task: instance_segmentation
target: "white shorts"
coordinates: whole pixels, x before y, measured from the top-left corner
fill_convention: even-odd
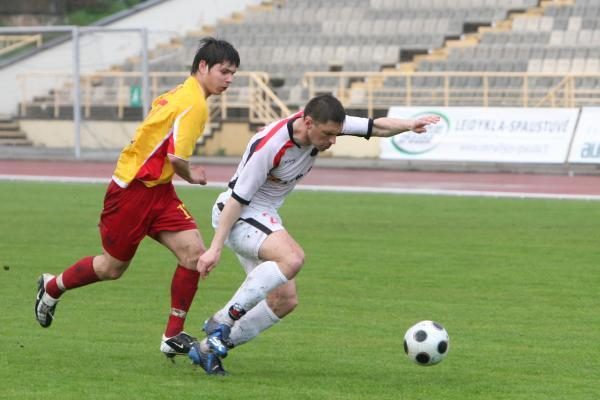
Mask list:
[[[243,206],[241,215],[239,219],[234,225],[225,243],[229,247],[239,256],[250,260],[259,260],[258,256],[260,248],[264,241],[270,233],[284,229],[281,218],[276,209],[255,209],[250,206]],[[212,225],[216,230],[221,210],[224,204],[223,198],[220,195],[219,198],[213,207],[212,214]],[[247,273],[248,271],[248,266],[242,264]]]

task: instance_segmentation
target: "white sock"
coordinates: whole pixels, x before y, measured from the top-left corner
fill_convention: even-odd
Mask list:
[[[229,339],[236,347],[251,340],[262,332],[280,321],[280,319],[269,307],[266,300],[262,300],[238,321],[236,322],[231,331]]]
[[[226,306],[215,314],[215,319],[220,323],[225,323],[232,326],[236,319],[231,318],[229,314],[230,308],[235,305],[243,310],[243,314],[249,312],[256,304],[265,299],[268,293],[272,290],[288,282],[288,280],[283,274],[276,263],[272,261],[267,261],[262,263],[249,273],[240,287]]]
[[[60,299],[56,299],[51,296],[46,292],[42,295],[42,302],[49,306],[54,306],[59,300]]]

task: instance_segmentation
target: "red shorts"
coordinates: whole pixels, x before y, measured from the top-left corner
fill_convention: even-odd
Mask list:
[[[139,244],[146,235],[156,239],[161,231],[172,231],[176,232],[197,229],[194,219],[176,194],[172,183],[164,184],[148,188],[140,181],[134,179],[126,189],[122,188],[113,181],[108,186],[104,201],[104,207],[101,214],[99,226],[104,249],[112,256],[122,261],[128,261],[133,258]]]

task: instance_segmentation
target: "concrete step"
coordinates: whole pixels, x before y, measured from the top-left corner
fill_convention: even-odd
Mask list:
[[[0,131],[18,131],[20,127],[18,122],[14,120],[4,120],[0,119]]]
[[[32,146],[34,143],[26,138],[6,138],[0,137],[0,146]]]
[[[25,138],[27,137],[25,133],[21,131],[20,131],[17,126],[17,130],[6,130],[0,129],[0,138],[3,139],[14,139]]]
[[[26,133],[20,130],[20,126],[19,121],[10,116],[4,115],[0,115],[0,146],[32,146],[33,142],[28,139]]]
[[[9,122],[14,121],[14,117],[10,116],[12,115],[4,114],[0,114],[0,123],[3,122]]]

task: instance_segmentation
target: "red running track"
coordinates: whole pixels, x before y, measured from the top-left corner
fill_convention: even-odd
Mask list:
[[[323,187],[335,190],[361,190],[406,193],[451,194],[526,197],[590,198],[600,200],[600,176],[592,175],[569,176],[564,175],[516,174],[492,173],[454,173],[410,172],[385,169],[349,169],[325,167],[316,167],[301,181],[302,187],[309,188]],[[0,160],[0,179],[50,179],[59,177],[101,179],[110,180],[115,162],[62,161]],[[204,164],[209,183],[221,185],[229,180],[235,170],[235,165]]]

